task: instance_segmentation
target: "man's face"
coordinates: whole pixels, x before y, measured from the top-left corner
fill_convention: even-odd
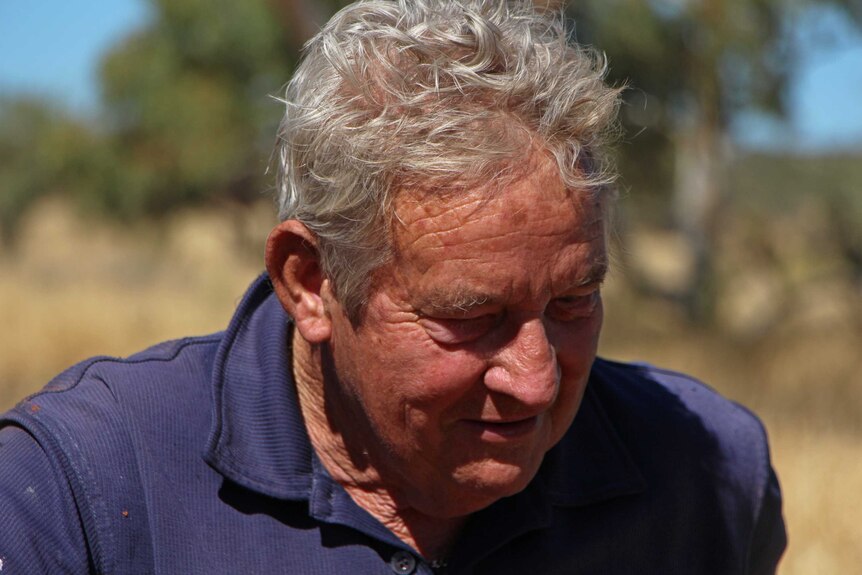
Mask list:
[[[327,409],[350,447],[364,452],[384,483],[409,505],[435,517],[466,515],[523,489],[536,473],[545,453],[560,439],[573,420],[582,399],[602,323],[602,307],[599,290],[607,262],[601,202],[565,190],[552,161],[542,156],[528,176],[499,190],[478,189],[465,194],[422,200],[419,194],[403,189],[396,199],[397,220],[393,234],[396,256],[376,273],[362,321],[355,326],[337,309],[332,312],[333,330],[329,345],[337,384],[335,396],[327,396]]]

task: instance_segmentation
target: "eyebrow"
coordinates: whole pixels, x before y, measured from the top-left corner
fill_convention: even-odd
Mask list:
[[[584,287],[603,283],[607,276],[609,269],[607,258],[602,258],[591,265],[586,275],[575,283],[575,287]]]
[[[433,291],[424,298],[421,307],[437,313],[446,313],[451,314],[466,313],[476,308],[494,303],[498,298],[489,294],[476,292],[463,288],[457,288],[453,291],[441,289]]]

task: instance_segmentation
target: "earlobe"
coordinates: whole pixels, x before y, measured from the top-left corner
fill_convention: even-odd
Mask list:
[[[331,321],[323,299],[323,290],[328,289],[328,281],[323,274],[315,236],[300,221],[288,220],[281,223],[272,230],[267,241],[265,255],[266,267],[276,295],[284,308],[292,317],[301,336],[310,343],[317,344],[327,341],[331,333]]]

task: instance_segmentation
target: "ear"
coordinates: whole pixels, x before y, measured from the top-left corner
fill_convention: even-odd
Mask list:
[[[325,308],[322,291],[328,289],[328,280],[324,278],[315,236],[303,224],[296,220],[286,220],[275,227],[270,234],[266,246],[265,257],[266,267],[276,295],[284,308],[291,315],[300,334],[309,343],[318,344],[328,340],[331,333],[331,319]]]

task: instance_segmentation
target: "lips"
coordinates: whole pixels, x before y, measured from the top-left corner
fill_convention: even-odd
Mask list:
[[[478,434],[481,440],[495,443],[500,442],[508,442],[513,441],[527,437],[537,428],[539,421],[539,415],[517,420],[509,421],[464,420],[465,425],[474,433]]]

